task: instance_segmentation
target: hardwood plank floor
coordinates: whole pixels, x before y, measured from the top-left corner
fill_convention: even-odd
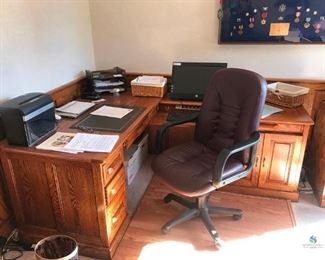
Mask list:
[[[182,206],[174,202],[166,205],[161,199],[170,191],[154,177],[130,224],[128,229],[115,254],[114,260],[139,259],[217,259],[217,253],[220,257],[222,250],[216,251],[210,236],[199,218],[183,223],[173,228],[169,234],[165,235],[161,234],[160,229],[163,224],[184,210]],[[212,217],[215,223],[221,237],[225,242],[227,246],[237,241],[248,241],[270,232],[292,229],[295,225],[290,202],[285,200],[273,199],[243,195],[217,191],[210,197],[210,203],[228,207],[241,208],[244,212],[243,218],[238,221],[234,221],[230,216],[218,216]]]

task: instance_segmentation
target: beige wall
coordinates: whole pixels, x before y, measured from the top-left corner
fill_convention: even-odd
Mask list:
[[[38,91],[45,92],[53,88],[70,81],[79,76],[86,69],[93,69],[94,65],[93,46],[92,41],[90,17],[88,0],[16,0],[0,0],[0,60],[1,64],[0,77],[0,100],[5,99],[29,92],[34,92]]]
[[[173,61],[227,61],[230,67],[240,67],[254,70],[265,76],[303,78],[325,78],[325,45],[218,45],[217,40],[218,29],[217,8],[217,0],[127,0],[112,1],[104,0],[90,0],[90,7],[96,64],[97,69],[106,68],[118,65],[130,71],[145,72],[171,72],[171,65]]]

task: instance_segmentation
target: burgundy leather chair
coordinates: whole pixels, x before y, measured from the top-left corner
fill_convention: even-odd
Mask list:
[[[152,163],[153,170],[163,183],[181,196],[174,194],[169,194],[163,199],[167,203],[173,200],[188,208],[185,212],[165,224],[162,228],[162,233],[167,233],[174,226],[195,217],[200,216],[217,247],[221,241],[214,224],[209,215],[217,213],[228,214],[235,219],[240,219],[242,215],[242,210],[238,209],[218,207],[208,204],[209,194],[221,187],[248,175],[252,169],[255,159],[256,147],[261,135],[257,131],[266,95],[266,82],[264,78],[254,72],[241,69],[230,68],[221,70],[214,74],[205,93],[201,109],[197,115],[193,115],[167,122],[158,129],[156,147],[158,154],[162,149],[163,137],[165,132],[169,127],[191,121],[196,121],[194,140],[166,150],[156,156]],[[180,196],[188,197],[186,199]]]

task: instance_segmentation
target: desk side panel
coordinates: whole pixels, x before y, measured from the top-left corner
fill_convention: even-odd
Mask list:
[[[2,161],[6,168],[5,172],[8,184],[18,228],[22,231],[25,238],[34,242],[46,236],[59,233],[71,235],[80,243],[90,246],[107,248],[107,234],[99,231],[102,229],[101,223],[105,221],[105,210],[97,210],[105,207],[104,202],[104,195],[99,165],[95,167],[91,163],[73,161],[61,159],[50,159],[45,156],[34,156],[30,154],[23,154],[6,152],[2,154]],[[98,168],[98,172],[93,172],[94,168]]]

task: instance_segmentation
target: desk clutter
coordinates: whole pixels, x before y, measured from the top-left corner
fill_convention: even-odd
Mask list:
[[[86,75],[88,83],[88,94],[90,95],[93,93],[101,94],[104,93],[111,93],[113,94],[122,92],[126,90],[126,78],[125,80],[126,71],[123,69],[119,67],[114,67],[114,68],[106,70],[102,70],[92,71],[86,70]]]
[[[81,133],[74,133],[56,132],[56,133],[40,144],[36,146],[37,149],[41,149],[57,151],[61,152],[72,153],[74,154],[84,152],[111,152],[119,138],[119,135],[104,135]]]
[[[79,116],[95,105],[95,103],[80,101],[72,101],[58,108],[56,108],[56,113],[61,116],[71,118],[75,118]]]

